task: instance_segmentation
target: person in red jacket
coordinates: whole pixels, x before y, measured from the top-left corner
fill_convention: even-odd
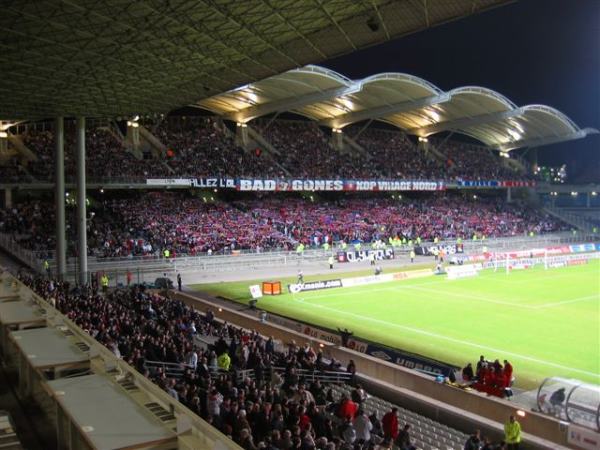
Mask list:
[[[505,386],[510,388],[512,380],[513,368],[511,364],[510,364],[508,360],[504,360],[504,370]]]
[[[398,409],[394,407],[391,411],[385,414],[382,419],[382,426],[384,433],[384,437],[389,440],[395,441],[398,435],[399,431],[399,423],[397,413]]]
[[[341,398],[340,405],[338,411],[338,416],[343,419],[349,418],[354,419],[358,410],[358,405],[346,396],[345,395]]]

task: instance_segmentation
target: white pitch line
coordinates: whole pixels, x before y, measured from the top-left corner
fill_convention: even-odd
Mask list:
[[[393,323],[353,313],[332,308],[322,305],[317,305],[306,303],[299,299],[295,299],[295,301],[318,308],[323,309],[350,316],[363,320],[379,323],[412,332],[418,334],[473,347],[493,352],[498,354],[502,354],[553,367],[583,374],[595,377],[600,378],[600,374],[577,369],[543,360],[500,349],[446,336],[413,327]]]
[[[536,309],[541,309],[548,308],[556,306],[584,301],[593,299],[600,300],[600,295],[595,295],[591,296],[581,297],[578,298],[567,300],[556,302],[551,302],[540,305],[533,307]]]
[[[467,294],[447,292],[443,292],[443,296],[447,296],[456,297],[462,299],[471,299],[483,302],[489,303],[498,304],[511,307],[517,307],[529,309],[538,309],[534,306],[521,304],[517,303],[507,302],[499,300],[494,300],[483,297],[475,296]],[[439,291],[437,291],[417,286],[407,286],[407,288],[413,289],[421,291],[439,294]]]

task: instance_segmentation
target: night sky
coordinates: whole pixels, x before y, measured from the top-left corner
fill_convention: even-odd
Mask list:
[[[352,78],[360,78],[381,72],[403,72],[419,76],[446,90],[465,85],[479,85],[493,89],[506,96],[519,106],[536,103],[549,105],[563,112],[582,128],[592,127],[600,130],[600,0],[522,0],[515,3],[344,56],[321,64]],[[583,139],[539,148],[538,155],[540,164],[556,165],[566,162],[572,179],[582,176],[600,179],[600,134]]]

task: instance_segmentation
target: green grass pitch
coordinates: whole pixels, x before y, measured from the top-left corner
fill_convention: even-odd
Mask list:
[[[518,386],[531,388],[548,376],[562,376],[600,384],[600,260],[593,260],[586,265],[545,270],[541,267],[525,270],[516,270],[509,274],[487,270],[476,277],[448,281],[444,275],[371,285],[265,297],[259,300],[259,306],[268,311],[331,329],[346,327],[354,332],[355,336],[462,366],[469,361],[475,363],[481,353],[489,359],[508,359],[514,366]],[[253,281],[194,285],[194,289],[245,303],[249,300],[248,286],[261,281]],[[317,276],[305,276],[305,281],[333,278],[330,273]],[[280,278],[282,285],[296,281],[289,278]],[[369,272],[363,272],[342,275],[346,277]]]

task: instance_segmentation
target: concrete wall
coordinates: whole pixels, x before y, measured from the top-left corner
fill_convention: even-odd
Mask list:
[[[493,434],[501,437],[502,424],[519,409],[508,401],[436,382],[430,377],[409,369],[349,349],[336,346],[269,322],[262,323],[252,312],[237,311],[231,308],[216,306],[209,301],[183,293],[172,292],[172,296],[201,311],[210,307],[218,318],[244,328],[253,329],[266,336],[271,336],[286,343],[294,341],[299,345],[308,343],[315,348],[321,347],[325,357],[332,357],[345,364],[351,359],[355,361],[358,371],[373,392],[434,419],[440,420],[468,432],[477,427],[488,430]],[[529,448],[544,449],[556,449],[567,444],[566,427],[554,418],[528,411],[519,420],[526,435],[525,440]]]

